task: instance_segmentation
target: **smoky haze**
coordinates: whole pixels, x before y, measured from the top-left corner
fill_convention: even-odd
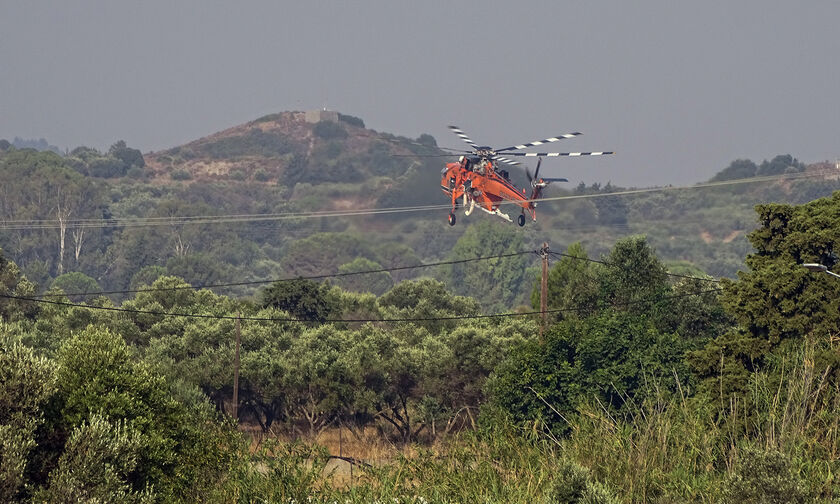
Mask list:
[[[145,152],[170,147],[273,112],[326,107],[363,118],[369,128],[412,137],[429,132],[444,146],[464,147],[445,127],[457,123],[478,143],[500,147],[579,130],[584,136],[554,144],[552,150],[616,150],[615,157],[549,159],[543,165],[547,176],[566,176],[573,182],[609,181],[622,185],[684,184],[705,180],[737,158],[763,159],[787,152],[807,163],[839,157],[838,133],[840,74],[838,66],[840,3],[832,1],[580,2],[417,2],[395,1],[345,2],[159,2],[126,3],[81,1],[69,3],[5,2],[0,13],[0,138],[41,138],[67,149],[83,144],[103,149],[120,138]]]

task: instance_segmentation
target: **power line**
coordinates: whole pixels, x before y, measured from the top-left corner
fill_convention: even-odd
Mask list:
[[[340,272],[336,273],[265,280],[259,280],[212,284],[175,286],[171,287],[145,288],[120,290],[55,294],[43,293],[32,297],[35,298],[53,297],[90,296],[147,292],[193,290],[262,284],[300,280],[314,280],[397,271],[447,265],[459,264],[478,261],[511,257],[539,252],[532,250],[489,256],[485,256],[463,259],[394,267],[384,268],[354,272]]]
[[[68,220],[64,227],[69,229],[84,228],[118,228],[207,224],[217,224],[333,217],[346,217],[427,211],[447,210],[452,208],[449,204],[434,205],[319,211],[258,214],[238,214],[131,218],[121,219],[82,219]],[[614,196],[624,196],[649,193],[720,187],[731,185],[811,178],[820,177],[829,173],[835,174],[836,170],[822,170],[818,171],[772,176],[755,177],[697,184],[690,186],[673,186],[633,189],[603,193],[557,196],[528,201],[544,203],[567,200],[598,198]],[[0,220],[0,230],[17,230],[58,229],[62,226],[53,219],[40,220]],[[501,201],[503,205],[517,204],[510,201]]]
[[[615,266],[617,265],[604,261],[585,257],[581,257],[566,253],[561,253],[549,251],[551,255],[579,260],[595,263],[607,266]],[[698,277],[694,276],[678,274],[665,271],[665,275],[672,277],[696,280],[710,282],[719,283],[720,279]]]
[[[315,319],[264,317],[201,314],[191,313],[169,312],[89,305],[6,294],[0,294],[0,298],[86,309],[138,314],[146,314],[167,317],[176,317],[223,320],[234,320],[272,322],[294,322],[307,323],[311,322],[328,323],[350,322],[355,323],[390,322],[413,322],[446,321],[478,319],[492,319],[538,315],[545,313],[563,313],[584,311],[592,308],[565,308],[549,309],[545,311],[511,312],[492,314],[447,316],[441,317],[411,317],[352,319]],[[648,299],[630,301],[599,306],[595,309],[623,307],[650,302],[688,297],[723,291],[719,288]]]

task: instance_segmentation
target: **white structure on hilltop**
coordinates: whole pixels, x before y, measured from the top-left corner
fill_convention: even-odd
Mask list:
[[[311,123],[317,123],[321,121],[328,121],[337,123],[339,120],[339,115],[337,111],[328,110],[324,108],[325,109],[305,111],[305,118],[306,122]]]

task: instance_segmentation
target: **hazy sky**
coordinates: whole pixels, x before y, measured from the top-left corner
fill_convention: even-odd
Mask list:
[[[170,147],[273,112],[326,107],[363,118],[369,128],[412,137],[429,132],[444,146],[463,147],[445,126],[454,122],[480,143],[500,147],[578,130],[585,136],[562,142],[562,150],[616,150],[615,157],[547,160],[545,173],[578,181],[612,181],[623,185],[682,184],[706,179],[738,157],[759,161],[786,152],[808,163],[840,156],[840,1],[665,1],[489,2],[428,1],[92,2],[19,2],[0,0],[0,138],[41,138],[62,148],[88,145],[104,149],[119,138],[145,152]]]

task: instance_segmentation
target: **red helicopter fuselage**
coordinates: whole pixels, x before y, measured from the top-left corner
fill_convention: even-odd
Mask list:
[[[491,160],[467,156],[463,156],[458,162],[448,163],[442,171],[441,189],[451,198],[452,212],[450,216],[450,224],[454,224],[454,212],[459,203],[464,204],[466,216],[470,214],[476,206],[485,211],[511,221],[510,217],[502,211],[501,206],[506,202],[520,206],[522,214],[518,220],[519,226],[524,225],[526,211],[530,216],[532,220],[536,222],[535,204],[527,196],[524,189],[519,189],[510,182],[505,171],[497,171]]]

